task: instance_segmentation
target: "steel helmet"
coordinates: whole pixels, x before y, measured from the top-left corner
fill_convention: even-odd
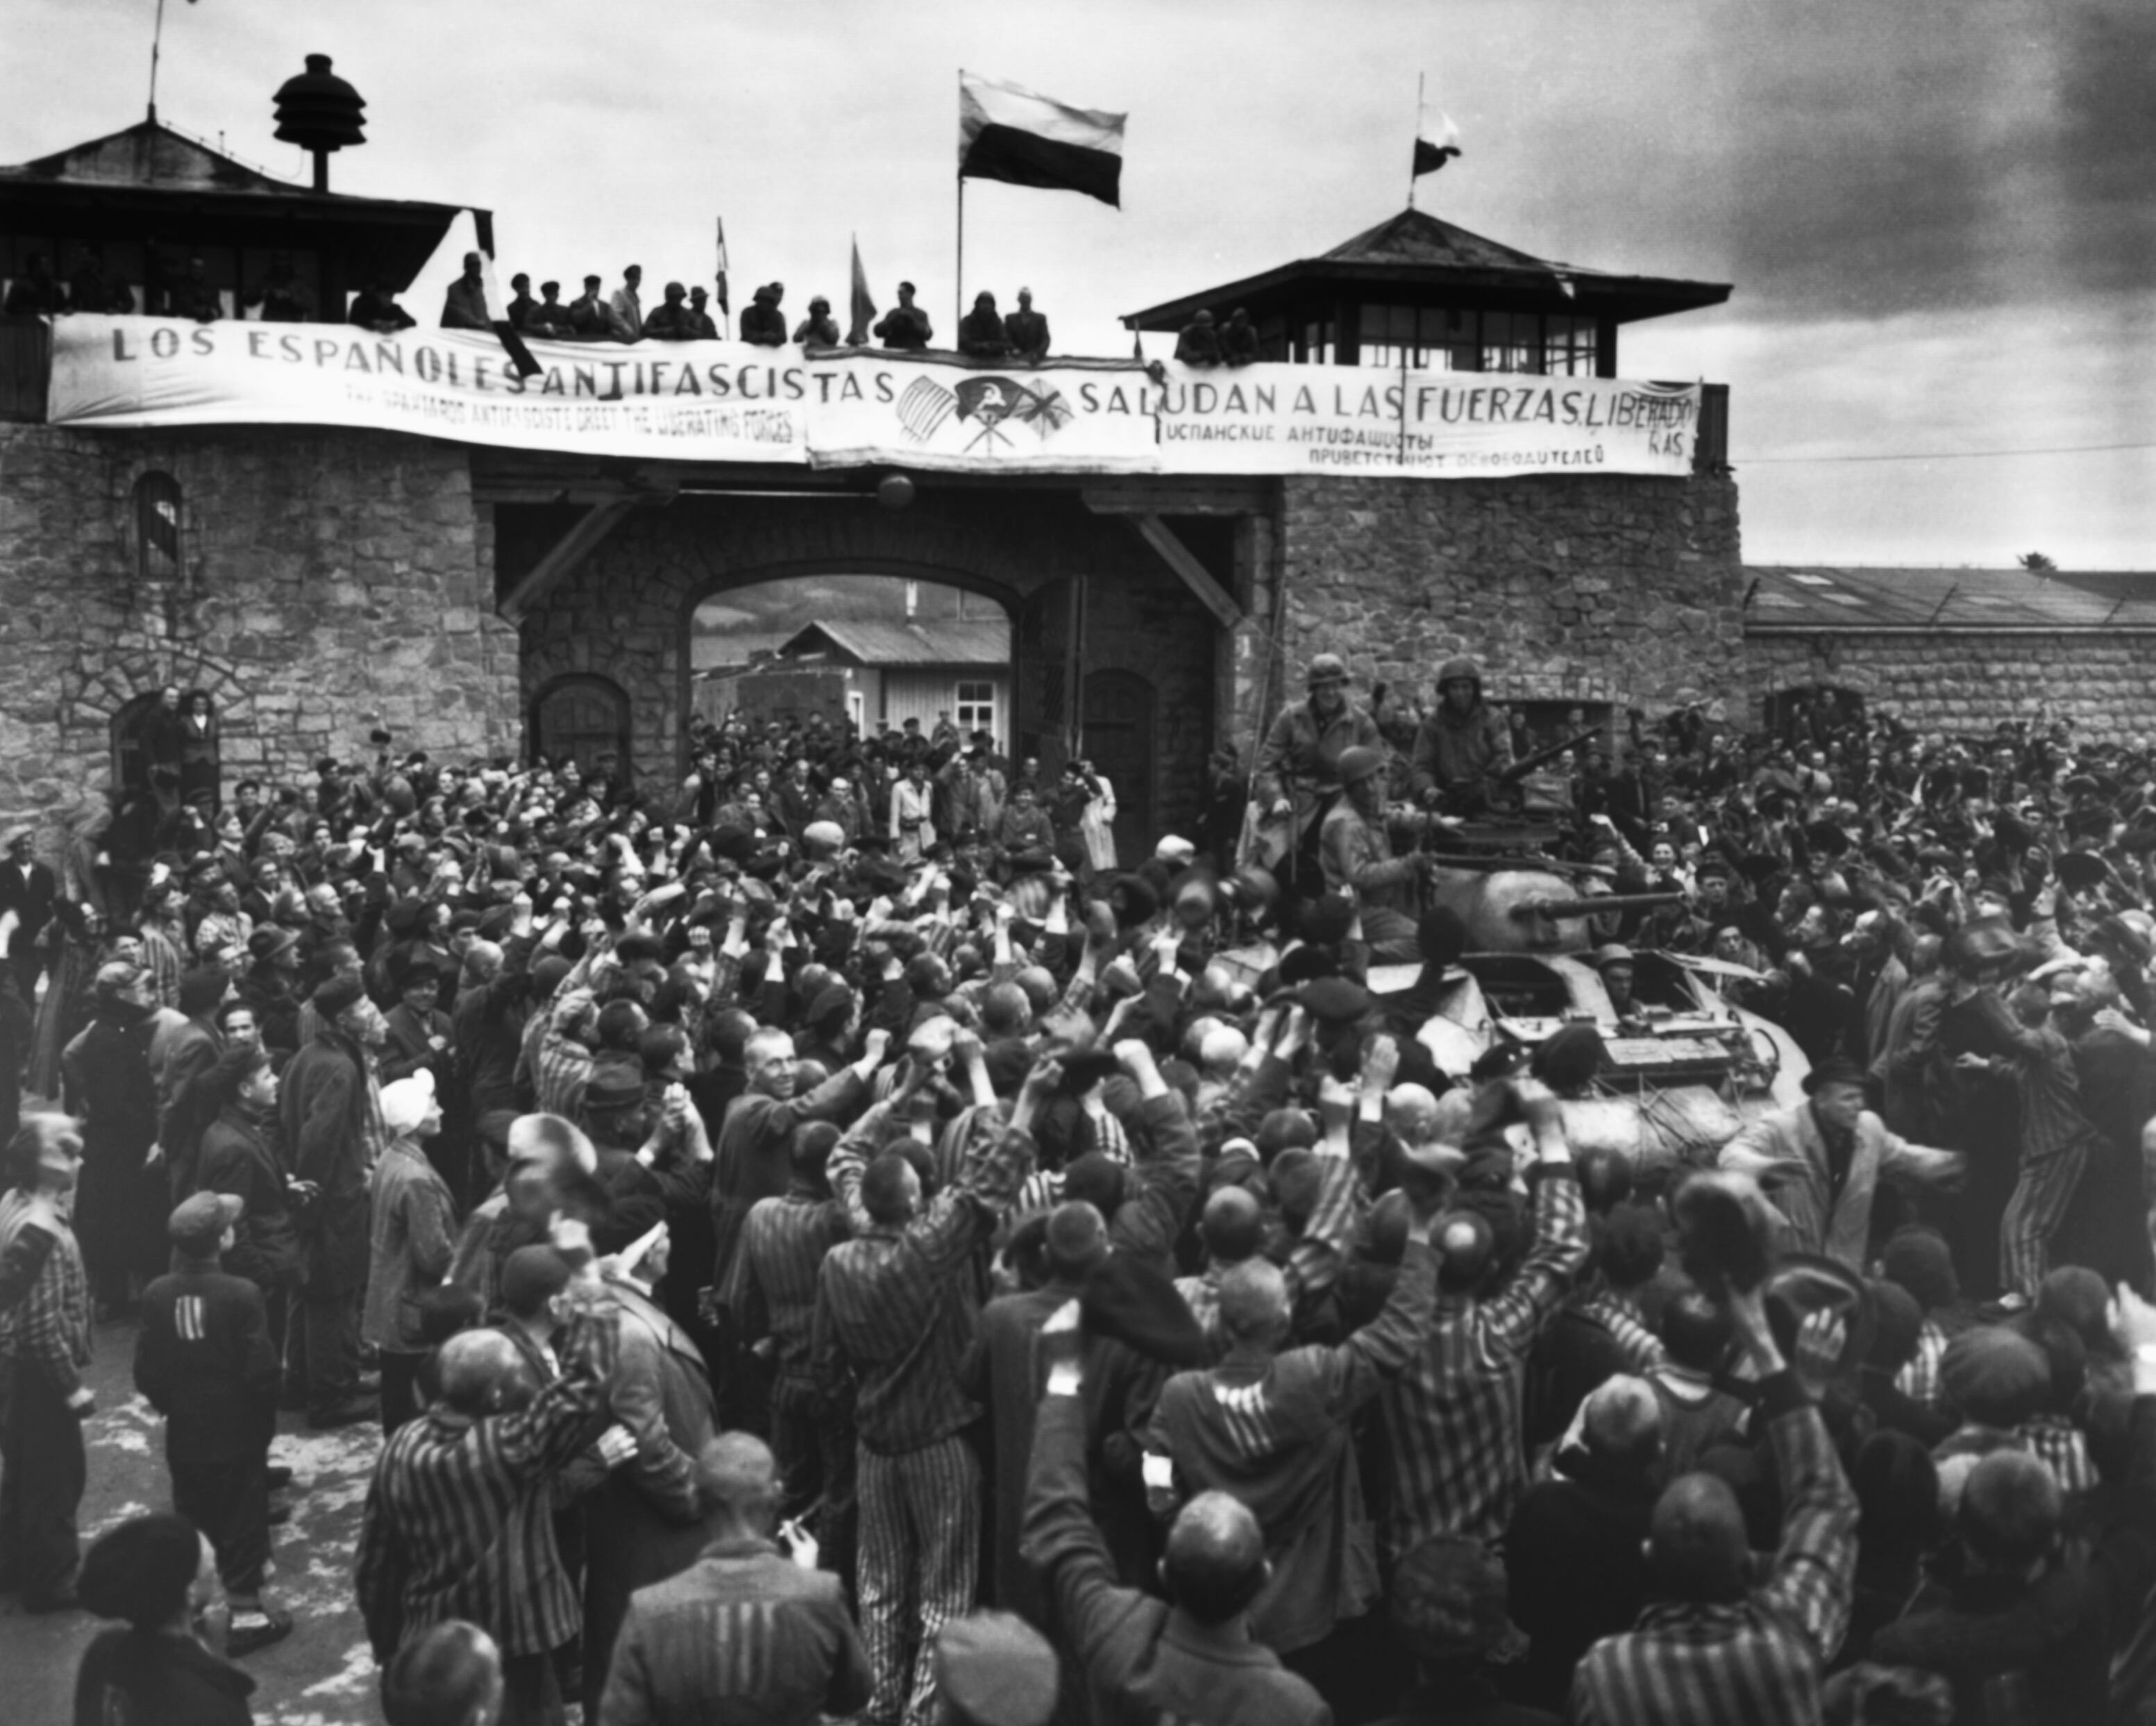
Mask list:
[[[1255,864],[1245,864],[1234,872],[1229,884],[1235,898],[1255,915],[1261,915],[1270,911],[1278,901],[1281,893],[1278,882],[1270,871]]]
[[[1325,682],[1346,682],[1349,676],[1344,662],[1338,655],[1330,653],[1321,653],[1313,656],[1308,663],[1306,676],[1306,686],[1314,686]]]
[[[1368,746],[1355,745],[1342,752],[1337,764],[1337,775],[1342,787],[1349,786],[1382,771],[1385,765],[1385,758],[1382,752]]]

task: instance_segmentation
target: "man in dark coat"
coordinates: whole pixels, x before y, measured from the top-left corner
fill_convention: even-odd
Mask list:
[[[972,310],[959,321],[958,341],[961,352],[971,357],[998,358],[1009,357],[1013,347],[993,294],[984,290],[978,295]]]
[[[293,1058],[283,1077],[279,1102],[283,1138],[298,1175],[319,1190],[301,1225],[305,1268],[299,1337],[310,1427],[326,1430],[373,1418],[375,1406],[359,1395],[358,1328],[360,1298],[369,1262],[370,1222],[367,1177],[378,1132],[378,1102],[366,1048],[380,1043],[385,1022],[356,979],[336,975],[317,988],[311,999],[321,1022],[313,1040]]]
[[[583,1671],[586,1718],[596,1720],[615,1638],[634,1591],[675,1574],[694,1562],[707,1541],[706,1509],[696,1492],[696,1458],[715,1434],[715,1406],[708,1371],[694,1341],[665,1312],[653,1290],[667,1269],[667,1238],[662,1226],[655,1240],[605,1285],[617,1318],[619,1351],[606,1384],[606,1408],[635,1440],[636,1454],[586,1500]],[[613,1223],[594,1241],[602,1249],[622,1251],[664,1215],[656,1200],[639,1199],[619,1205]]]
[[[50,868],[33,858],[31,834],[26,827],[10,832],[6,841],[6,860],[0,862],[0,926],[5,928],[5,955],[13,969],[25,1004],[34,1003],[37,980],[44,967],[45,950],[40,941],[52,919],[59,896],[57,881]],[[12,912],[14,920],[11,926],[6,922]]]
[[[1531,1650],[1518,1674],[1520,1698],[1557,1713],[1566,1704],[1573,1669],[1598,1639],[1630,1628],[1646,1600],[1647,1583],[1644,1551],[1660,1487],[1660,1406],[1652,1389],[1640,1379],[1622,1375],[1608,1379],[1585,1400],[1573,1428],[1557,1447],[1552,1477],[1531,1487],[1514,1508],[1506,1549],[1512,1620],[1531,1638]]]
[[[114,1313],[127,1305],[138,1287],[159,1274],[167,1258],[162,1217],[170,1209],[164,1174],[147,1161],[158,1130],[157,1090],[149,1057],[149,1045],[157,1027],[146,974],[126,961],[112,961],[96,973],[95,1015],[90,1025],[62,1056],[67,1093],[84,1122],[84,1164],[75,1219],[92,1284],[101,1309]]]
[[[198,1190],[234,1196],[244,1205],[234,1246],[224,1254],[224,1268],[254,1284],[264,1294],[273,1346],[281,1360],[290,1307],[304,1280],[305,1263],[296,1215],[305,1205],[310,1190],[293,1179],[276,1148],[278,1080],[267,1050],[258,1044],[228,1050],[197,1088],[216,1109],[216,1117],[202,1136],[197,1175]]]
[[[268,1454],[275,1430],[279,1363],[271,1346],[263,1295],[250,1282],[223,1271],[219,1255],[234,1245],[243,1201],[226,1194],[202,1192],[180,1203],[167,1221],[175,1268],[146,1289],[134,1361],[135,1386],[166,1419],[166,1450],[175,1508],[211,1539],[234,1616],[228,1652],[241,1657],[289,1635],[293,1621],[289,1611],[265,1605],[260,1595],[269,1555]]]
[[[1017,294],[1017,309],[1004,320],[1004,330],[1014,357],[1036,363],[1045,357],[1052,339],[1047,318],[1033,310],[1033,298],[1029,288],[1021,287]]]
[[[221,970],[205,968],[186,973],[180,981],[179,1009],[187,1022],[168,1035],[157,1064],[159,1122],[157,1142],[162,1148],[172,1201],[176,1204],[196,1190],[198,1158],[202,1135],[215,1115],[215,1103],[196,1086],[211,1072],[223,1051],[223,1039],[213,1017],[229,984]]]
[[[1050,1316],[1081,1295],[1088,1277],[1106,1261],[1111,1249],[1107,1229],[1096,1207],[1079,1200],[1060,1205],[1047,1219],[1045,1255],[1050,1279],[1040,1287],[998,1297],[982,1312],[978,1352],[984,1380],[975,1393],[989,1408],[994,1446],[988,1602],[1045,1626],[1053,1623],[1049,1594],[1021,1556],[1027,1461],[1032,1454],[1036,1414],[1049,1364],[1039,1334]],[[1111,1445],[1134,1460],[1167,1372],[1118,1339],[1088,1334],[1082,1343],[1083,1399],[1088,1410],[1086,1458],[1091,1510],[1122,1582],[1145,1582],[1155,1543],[1139,1477],[1128,1467],[1118,1473],[1106,1463]]]

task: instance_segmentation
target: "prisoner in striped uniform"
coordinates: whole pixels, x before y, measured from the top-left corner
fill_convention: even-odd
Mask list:
[[[550,1653],[579,1632],[578,1594],[559,1560],[550,1512],[549,1482],[576,1461],[603,1408],[618,1349],[618,1314],[603,1310],[576,1315],[561,1340],[563,1374],[531,1399],[516,1347],[497,1331],[471,1331],[451,1338],[440,1351],[443,1400],[398,1430],[379,1454],[365,1507],[357,1555],[357,1592],[374,1653],[383,1665],[413,1634],[448,1619],[464,1619],[485,1630],[502,1649],[506,1698],[502,1726],[542,1720],[560,1708]],[[599,1437],[600,1455],[613,1467],[635,1453],[634,1440],[612,1426]]]
[[[668,1723],[724,1719],[760,1726],[811,1726],[821,1716],[851,1716],[870,1698],[870,1675],[838,1576],[816,1567],[813,1544],[783,1554],[773,1539],[783,1487],[770,1450],[751,1434],[728,1432],[707,1442],[697,1460],[697,1483],[713,1537],[697,1561],[681,1574],[635,1593],[617,1641],[598,1719],[606,1726],[668,1726]]]
[[[982,1412],[961,1386],[960,1365],[977,1328],[970,1260],[1014,1200],[1031,1162],[1031,1112],[1061,1076],[1053,1061],[1035,1065],[1008,1130],[983,1110],[959,1179],[923,1206],[920,1179],[909,1159],[884,1147],[894,1119],[903,1120],[930,1067],[917,1062],[906,1086],[869,1111],[840,1143],[830,1162],[831,1184],[846,1205],[856,1238],[834,1249],[822,1268],[814,1346],[817,1375],[828,1396],[844,1397],[850,1380],[855,1391],[860,1523],[860,1605],[875,1683],[868,1717],[876,1726],[932,1726],[937,1689],[931,1651],[942,1625],[972,1609],[978,1582],[983,1483],[979,1463],[958,1434]],[[963,1033],[953,1052],[969,1063],[979,1060],[978,1039]]]
[[[1392,1468],[1389,1545],[1396,1557],[1440,1534],[1500,1542],[1526,1477],[1522,1408],[1526,1357],[1537,1330],[1562,1300],[1589,1256],[1584,1206],[1554,1097],[1537,1082],[1522,1084],[1539,1157],[1532,1172],[1534,1238],[1526,1257],[1499,1289],[1486,1297],[1468,1283],[1476,1256],[1487,1255],[1474,1237],[1478,1218],[1448,1218],[1433,1242],[1446,1257],[1433,1323],[1414,1357],[1380,1395]]]

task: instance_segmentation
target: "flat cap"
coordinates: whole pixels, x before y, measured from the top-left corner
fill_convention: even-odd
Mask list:
[[[934,1649],[937,1677],[942,1695],[957,1714],[974,1726],[1045,1726],[1058,1698],[1059,1668],[1054,1648],[1036,1630],[1014,1614],[984,1611],[947,1622],[938,1634]]]
[[[192,1257],[205,1257],[216,1251],[225,1230],[238,1222],[244,1210],[244,1201],[236,1195],[204,1190],[192,1194],[173,1210],[167,1220],[167,1237],[176,1247]]]

